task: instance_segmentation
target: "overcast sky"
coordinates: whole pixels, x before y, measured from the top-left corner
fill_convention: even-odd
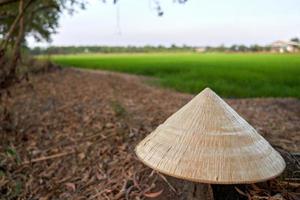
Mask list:
[[[108,45],[112,46],[117,45],[168,45],[172,44],[181,45],[185,44],[195,46],[245,44],[268,44],[276,40],[286,40],[296,36],[300,37],[300,0],[194,0],[190,0],[184,5],[172,2],[174,0],[160,0],[164,14],[161,18],[157,16],[157,12],[153,9],[154,5],[153,1],[149,0],[119,0],[118,6],[108,2],[104,4],[101,0],[89,0],[86,10],[79,11],[72,16],[65,14],[61,16],[59,29],[57,34],[53,35],[53,40],[51,44],[34,42],[30,37],[29,42],[29,46],[70,45]]]

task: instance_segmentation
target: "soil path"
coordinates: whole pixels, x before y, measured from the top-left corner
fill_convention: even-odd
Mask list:
[[[136,144],[169,116],[190,100],[193,96],[150,86],[144,83],[145,79],[135,76],[115,73],[86,71],[71,69],[65,69],[50,73],[35,75],[31,77],[31,87],[26,83],[20,84],[11,91],[13,98],[10,103],[14,114],[14,126],[8,129],[12,132],[1,135],[1,170],[6,175],[0,182],[2,196],[16,196],[26,199],[32,198],[37,199],[133,199],[155,196],[164,199],[183,199],[185,191],[189,189],[183,181],[181,185],[170,179],[168,183],[159,175],[140,163],[134,154],[134,148]],[[284,99],[226,99],[226,101],[264,136],[273,145],[292,152],[300,152],[300,100],[286,98]]]

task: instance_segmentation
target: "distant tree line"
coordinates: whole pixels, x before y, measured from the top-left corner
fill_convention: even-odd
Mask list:
[[[34,55],[49,54],[67,54],[88,53],[141,53],[162,52],[193,52],[195,48],[196,47],[183,46],[179,46],[173,45],[169,47],[161,46],[145,46],[141,47],[133,46],[125,46],[127,47],[121,46],[65,46],[61,47],[57,46],[48,47],[48,48],[37,47],[29,49],[29,52]]]
[[[51,46],[46,48],[42,47],[27,48],[30,54],[34,55],[55,54],[68,54],[91,53],[134,53],[169,52],[202,52],[200,53],[207,52],[229,52],[227,53],[234,52],[268,52],[272,51],[272,45],[264,45],[266,46],[256,44],[247,46],[248,45],[240,45],[236,44],[229,46],[222,45],[218,46],[208,46],[204,47],[188,46],[186,45],[178,46],[174,44],[168,47],[162,45],[156,46],[152,46],[148,45],[144,46],[88,46]],[[300,39],[296,37],[291,39],[290,38],[290,42],[299,43],[300,45]]]
[[[133,46],[53,46],[46,48],[40,47],[36,47],[28,49],[30,54],[34,55],[55,54],[68,54],[91,53],[143,53],[166,52],[229,52],[267,52],[271,51],[271,46],[262,46],[257,44],[248,46],[244,45],[238,45],[226,46],[222,45],[214,47],[211,46],[203,47],[185,46],[187,45],[181,46],[171,45],[170,47],[162,46],[145,46],[141,47]]]
[[[267,52],[271,50],[271,46],[263,46],[255,44],[256,45],[245,46],[247,45],[233,45],[229,47],[226,47],[222,45],[217,47],[206,47],[206,52]]]

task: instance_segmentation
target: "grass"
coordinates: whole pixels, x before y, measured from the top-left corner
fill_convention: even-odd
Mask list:
[[[128,73],[148,76],[157,78],[160,85],[172,88],[182,92],[197,93],[206,87],[210,87],[222,96],[227,97],[300,97],[300,54],[229,54],[213,53],[207,54],[185,53],[159,53],[155,54],[89,54],[67,55],[58,55],[51,58],[54,62],[63,66],[68,66],[91,69],[96,69],[109,70]]]
[[[112,101],[111,104],[112,107],[117,117],[124,117],[127,113],[126,109],[124,108],[120,102],[115,100],[116,101]]]

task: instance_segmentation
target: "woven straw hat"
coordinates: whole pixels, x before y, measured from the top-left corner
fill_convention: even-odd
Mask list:
[[[145,164],[153,169],[168,175],[179,178],[197,182],[221,184],[253,183],[267,180],[278,176],[285,169],[285,163],[283,159],[261,135],[241,117],[224,101],[210,89],[206,88],[188,103],[170,117],[142,141],[136,146],[136,153],[139,159]]]

